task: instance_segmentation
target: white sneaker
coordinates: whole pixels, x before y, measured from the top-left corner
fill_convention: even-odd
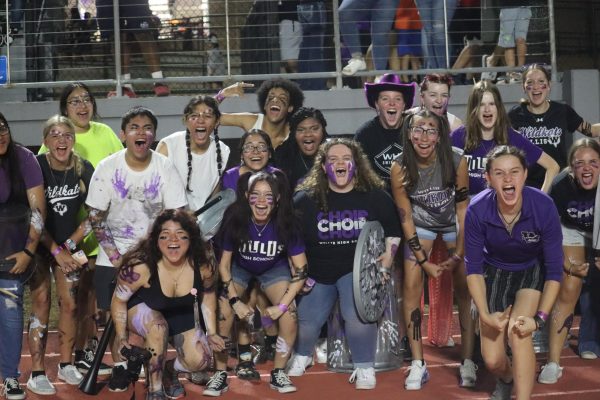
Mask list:
[[[323,364],[327,362],[327,339],[319,339],[316,344],[315,349],[316,359],[317,363]]]
[[[375,371],[373,367],[367,368],[356,368],[350,377],[349,380],[350,383],[355,383],[355,388],[359,390],[365,390],[374,389],[376,385]]]
[[[491,72],[485,71],[481,73],[481,80],[487,80],[492,81],[497,78],[497,73],[495,72]],[[490,68],[492,67],[488,62],[491,57],[492,56],[484,55],[482,57],[482,67],[486,67]]]
[[[287,371],[287,375],[295,377],[301,376],[305,373],[305,369],[313,365],[313,360],[311,356],[303,356],[298,354],[294,354],[288,363]]]
[[[27,389],[37,394],[42,395],[52,395],[56,394],[56,390],[52,383],[51,383],[46,375],[39,375],[34,378],[31,375],[27,383]]]
[[[478,366],[470,359],[465,359],[462,364],[459,368],[460,378],[460,387],[475,387],[477,378],[476,371],[478,370]]]
[[[580,353],[580,358],[589,360],[593,360],[598,358],[598,357],[595,352],[589,351],[584,351]]]
[[[63,368],[61,368],[59,363],[58,369],[58,373],[57,378],[65,382],[70,385],[79,385],[83,379],[83,376],[77,369],[74,365],[68,365]]]
[[[538,378],[538,382],[544,384],[553,384],[557,382],[561,377],[563,368],[558,365],[557,363],[553,362],[549,362],[542,367],[540,374]]]
[[[429,380],[429,374],[426,367],[426,362],[419,360],[413,360],[410,367],[408,369],[409,373],[405,381],[405,390],[420,390],[425,383]]]
[[[355,74],[356,72],[366,70],[366,64],[363,58],[361,57],[352,57],[349,61],[347,65],[342,69],[342,74],[347,76],[351,76]]]

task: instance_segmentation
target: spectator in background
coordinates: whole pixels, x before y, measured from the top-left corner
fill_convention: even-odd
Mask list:
[[[325,65],[325,57],[324,48],[325,32],[327,20],[325,3],[321,0],[300,0],[297,9],[298,19],[302,25],[303,36],[300,48],[298,72],[321,72],[326,70]],[[299,84],[303,90],[318,90],[326,88],[326,78],[300,79]]]
[[[344,75],[350,76],[359,71],[366,70],[367,66],[362,52],[360,48],[360,42],[357,23],[370,20],[373,55],[374,66],[376,70],[383,70],[387,69],[389,50],[389,32],[392,26],[394,19],[394,13],[397,8],[399,0],[343,0],[339,9],[340,27],[340,31],[345,44],[351,52],[352,57],[342,71]]]
[[[298,72],[298,61],[301,43],[303,36],[302,24],[299,22],[297,12],[298,1],[294,0],[280,0],[278,3],[279,32],[281,67],[281,73],[294,73]]]
[[[160,64],[160,58],[157,45],[153,35],[153,15],[146,0],[141,3],[137,0],[120,0],[119,7],[122,52],[122,71],[121,79],[126,80],[131,79],[130,67],[132,55],[131,51],[132,42],[136,42],[153,79],[164,79]],[[98,0],[96,4],[99,24],[102,35],[107,36],[114,30],[113,7],[113,0]],[[153,90],[158,98],[170,95],[170,90],[168,86],[162,83],[155,83]],[[123,86],[123,95],[132,98],[136,97],[132,84],[128,83]],[[116,97],[116,91],[108,92],[108,97]]]
[[[417,8],[414,0],[401,0],[396,10],[396,14],[394,24],[395,32],[392,33],[392,38],[391,43],[397,43],[397,48],[391,47],[389,61],[390,69],[395,71],[412,69],[414,71],[421,69],[421,58],[423,54],[421,43],[421,30],[422,26]],[[402,82],[407,83],[411,81],[417,81],[418,77],[415,72],[410,78],[408,75],[401,75]]]
[[[447,0],[443,1],[435,0],[415,0],[423,26],[422,37],[422,43],[425,56],[425,62],[426,68],[448,68],[449,64],[446,59],[446,48],[450,46],[447,40],[448,27],[453,17],[457,7],[458,0]]]
[[[219,47],[219,41],[217,35],[214,33],[210,33],[208,37],[207,64],[207,75],[212,76],[226,75],[227,71],[224,56],[222,52]],[[210,82],[211,89],[218,89],[220,86],[220,82]]]

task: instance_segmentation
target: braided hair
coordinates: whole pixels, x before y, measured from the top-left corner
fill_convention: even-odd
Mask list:
[[[204,104],[211,108],[214,113],[218,123],[221,115],[221,113],[218,107],[218,102],[213,97],[201,95],[198,95],[191,98],[184,110],[184,119],[194,112],[195,107],[201,104]],[[186,190],[189,192],[194,192],[190,187],[190,185],[192,170],[191,135],[189,129],[186,128],[186,133],[185,140],[187,156],[187,164],[188,170],[186,186]],[[218,173],[220,178],[224,169],[219,135],[218,132],[218,125],[217,123],[213,131],[216,149],[216,157]]]

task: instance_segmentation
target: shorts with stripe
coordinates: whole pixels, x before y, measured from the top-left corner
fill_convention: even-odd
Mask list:
[[[522,289],[532,289],[542,291],[545,282],[545,278],[539,262],[530,267],[520,271],[507,271],[488,264],[484,264],[484,277],[486,285],[486,298],[490,313],[504,311],[509,305],[513,305],[518,291]]]

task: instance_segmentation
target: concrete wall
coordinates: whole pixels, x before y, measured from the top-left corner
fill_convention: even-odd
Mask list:
[[[322,110],[328,122],[328,131],[332,134],[353,134],[362,123],[374,116],[374,110],[368,108],[363,90],[353,89],[344,89],[331,91],[310,91],[305,93],[306,99],[305,104]],[[135,105],[143,105],[153,109],[159,118],[158,139],[183,128],[181,116],[189,97],[179,96],[173,96],[166,98],[140,98],[136,99],[122,98],[102,99],[98,100],[98,106],[103,122],[109,124],[117,133],[120,128],[120,116],[129,108]],[[552,89],[552,99],[566,102],[572,105],[582,117],[593,123],[600,121],[600,76],[598,70],[577,70],[564,73],[563,83],[554,83]],[[28,146],[35,146],[41,143],[41,124],[50,116],[58,111],[58,101],[32,103],[22,102],[8,102],[3,99],[8,90],[0,90],[0,111],[7,117],[17,140]],[[228,99],[221,106],[222,112],[242,112],[246,111],[257,112],[256,96],[252,94],[239,98]],[[465,106],[471,86],[455,86],[452,90],[450,111],[464,120]],[[520,85],[505,85],[500,87],[506,108],[510,109],[523,95]],[[224,127],[219,130],[223,138],[235,139],[242,134],[240,128]]]

